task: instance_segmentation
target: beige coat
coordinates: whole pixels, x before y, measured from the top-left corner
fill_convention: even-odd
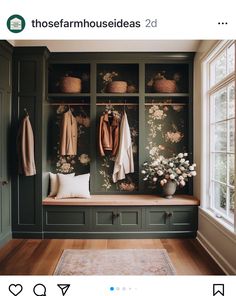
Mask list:
[[[61,121],[60,141],[60,155],[64,156],[65,155],[76,155],[77,153],[77,122],[71,111],[71,109],[63,114],[62,123]]]
[[[112,178],[114,183],[115,183],[119,180],[125,179],[126,175],[126,174],[134,172],[134,163],[133,158],[132,143],[131,139],[130,130],[126,113],[124,113],[124,114],[121,121],[120,132],[120,142],[117,156],[115,161],[113,173]]]
[[[32,127],[29,118],[29,116],[25,116],[22,121],[19,129],[18,136],[18,145],[19,167],[19,172],[24,175],[27,176],[32,176],[36,174],[35,162],[34,155],[34,137]]]

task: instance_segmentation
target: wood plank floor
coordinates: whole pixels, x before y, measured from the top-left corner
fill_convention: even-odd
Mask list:
[[[134,249],[138,248],[149,249],[147,248],[156,249],[154,248],[166,249],[178,275],[217,275],[224,274],[223,272],[199,244],[195,239],[138,239],[123,240],[119,239],[113,240],[101,239],[91,240],[69,239],[47,239],[43,240],[33,239],[13,239],[0,250],[0,275],[49,275],[53,274],[54,270],[61,255],[64,249]]]

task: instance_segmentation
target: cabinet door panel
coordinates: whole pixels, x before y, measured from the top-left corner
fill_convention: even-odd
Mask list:
[[[146,209],[146,229],[149,230],[157,230],[155,231],[167,230],[169,226],[169,221],[166,214],[167,210],[165,208],[161,207],[149,207],[147,208]]]
[[[44,231],[83,231],[88,230],[91,224],[90,221],[90,209],[85,207],[67,207],[69,206],[63,207],[64,206],[57,207],[50,206],[48,207],[44,207]]]
[[[170,210],[171,214],[172,214],[170,218],[170,230],[180,231],[195,230],[197,229],[197,207],[191,206],[193,207],[184,206],[182,207],[174,207],[171,209]]]
[[[117,223],[117,219],[115,219],[115,210],[111,207],[95,207],[93,210],[93,227],[97,230],[101,231],[110,230],[114,230],[114,225],[118,224]]]
[[[141,228],[142,224],[142,210],[141,208],[137,208],[134,207],[130,208],[117,208],[118,228],[120,230],[125,231],[134,230],[138,230]]]

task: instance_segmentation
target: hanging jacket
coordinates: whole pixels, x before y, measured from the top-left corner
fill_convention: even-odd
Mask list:
[[[99,149],[101,156],[105,156],[105,151],[112,151],[112,155],[115,156],[117,153],[119,145],[119,126],[120,120],[118,116],[114,115],[113,114],[111,119],[110,120],[108,112],[106,112],[100,117],[99,132]]]
[[[34,137],[32,127],[29,119],[28,115],[23,118],[18,133],[18,146],[19,168],[19,173],[24,175],[27,176],[32,176],[36,174],[35,160],[34,157]]]
[[[134,164],[133,157],[132,144],[130,130],[126,113],[125,111],[121,121],[120,132],[120,142],[117,156],[115,161],[113,173],[112,178],[114,183],[115,183],[119,180],[125,179],[126,174],[134,172]]]
[[[63,117],[61,122],[60,139],[60,145],[59,149],[60,155],[64,156],[65,155],[76,155],[77,153],[77,122],[71,111],[72,110],[69,110],[63,114]]]

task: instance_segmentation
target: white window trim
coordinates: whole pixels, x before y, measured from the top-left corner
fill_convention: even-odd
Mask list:
[[[201,203],[201,207],[209,216],[212,219],[222,227],[235,234],[236,232],[236,212],[234,215],[234,226],[222,217],[221,218],[217,217],[215,212],[210,208],[210,180],[209,176],[210,160],[211,155],[209,147],[210,145],[210,126],[209,124],[210,120],[209,116],[210,106],[210,102],[209,97],[211,92],[209,92],[210,86],[210,82],[209,63],[213,60],[218,56],[231,44],[235,43],[235,41],[224,40],[216,43],[213,47],[201,60],[201,71],[202,75],[201,79],[202,84],[201,93],[201,112],[202,128],[201,133],[202,137],[201,156],[201,195],[203,199]],[[228,82],[232,81],[236,82],[236,69],[234,73],[234,78],[232,78],[232,75],[228,75],[221,81],[211,88],[212,92],[218,90],[223,82]],[[235,158],[235,176],[236,174],[236,156]],[[236,202],[236,194],[235,196],[235,204]],[[235,108],[236,110],[236,103]],[[235,149],[236,151],[236,144]]]

